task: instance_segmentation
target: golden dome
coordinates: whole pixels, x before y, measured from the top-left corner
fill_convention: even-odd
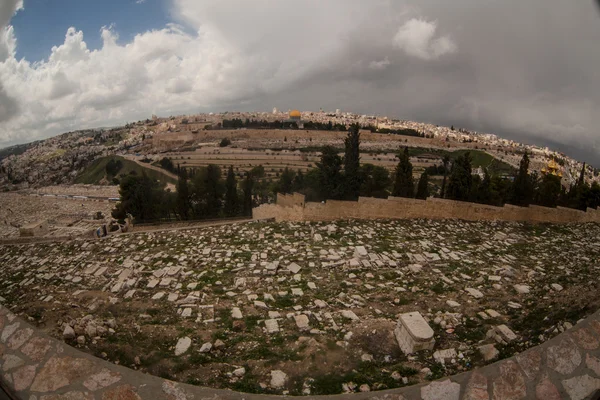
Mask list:
[[[562,173],[560,170],[561,168],[559,164],[553,159],[548,162],[547,166],[541,169],[542,174],[548,174],[560,177],[562,177]]]
[[[292,110],[294,111],[290,111],[289,116],[291,118],[299,118],[301,117],[301,113],[297,110]]]

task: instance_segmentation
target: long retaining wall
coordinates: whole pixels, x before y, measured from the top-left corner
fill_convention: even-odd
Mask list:
[[[0,382],[14,398],[25,400],[138,400],[142,399],[163,400],[230,400],[283,399],[283,396],[256,395],[199,387],[177,383],[118,366],[81,352],[63,343],[50,338],[12,314],[6,307],[0,306]],[[600,387],[600,311],[567,331],[541,345],[511,358],[503,360],[476,370],[424,384],[386,391],[328,396],[307,396],[306,399],[329,398],[333,399],[410,400],[487,400],[532,399],[556,400],[563,399],[577,400],[594,399]]]
[[[475,221],[480,220],[493,220],[535,222],[568,223],[573,222],[600,222],[600,210],[590,209],[586,212],[562,207],[550,208],[537,206],[521,207],[510,205],[501,207],[442,199],[430,198],[423,200],[393,197],[386,199],[369,198],[361,197],[356,201],[341,201],[331,200],[321,203],[310,202],[306,203],[303,195],[296,193],[292,195],[278,194],[276,204],[265,204],[253,209],[253,219],[274,219],[278,221],[325,221],[341,219],[378,219],[382,218],[403,219],[423,218],[432,219],[458,219]]]

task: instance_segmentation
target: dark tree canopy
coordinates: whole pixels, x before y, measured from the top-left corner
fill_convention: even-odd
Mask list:
[[[253,194],[254,182],[253,177],[251,173],[247,173],[243,182],[243,215],[248,216],[252,216],[253,199],[252,192]]]
[[[520,163],[518,172],[513,184],[513,191],[511,201],[514,205],[523,206],[527,206],[532,202],[534,185],[528,171],[530,162],[527,152],[525,152]]]
[[[168,193],[164,191],[164,185],[158,181],[150,178],[144,173],[142,176],[128,175],[122,178],[119,191],[121,200],[112,213],[113,217],[119,219],[124,219],[127,213],[132,214],[137,221],[151,221],[166,217],[168,215],[168,211],[165,206],[165,197]]]
[[[233,166],[229,166],[226,182],[226,191],[225,196],[224,211],[225,215],[231,217],[237,215],[238,211],[238,204],[237,181],[233,170]]]
[[[471,162],[471,157],[468,151],[457,158],[452,165],[446,193],[446,198],[454,200],[464,201],[468,201],[471,196],[471,191],[473,182]]]
[[[179,175],[179,179],[177,184],[176,203],[177,213],[181,219],[186,220],[190,219],[192,211],[191,202],[191,196],[188,183],[188,178],[186,169],[184,168]]]
[[[429,190],[428,185],[429,181],[427,171],[423,172],[420,178],[417,187],[416,199],[427,199],[429,196]]]
[[[295,175],[293,171],[292,172],[287,166],[282,173],[279,180],[276,191],[282,193],[289,194],[287,193],[292,193],[293,189],[293,182]]]
[[[335,148],[326,145],[322,150],[321,161],[316,165],[319,171],[320,183],[319,194],[322,199],[341,199],[341,192],[342,174],[341,170],[342,164],[342,160]]]
[[[394,184],[392,195],[396,197],[401,197],[414,198],[414,189],[413,168],[410,161],[408,147],[405,147],[404,151],[397,156],[400,159],[395,171]]]
[[[360,196],[366,197],[387,198],[389,195],[388,188],[391,182],[388,170],[385,168],[380,166],[376,166],[372,164],[363,164],[360,168],[360,179],[361,183],[360,192]]]
[[[361,184],[359,171],[360,167],[360,152],[359,148],[360,144],[360,128],[359,124],[352,124],[344,141],[345,146],[344,165],[343,198],[349,200],[355,200],[359,198]]]

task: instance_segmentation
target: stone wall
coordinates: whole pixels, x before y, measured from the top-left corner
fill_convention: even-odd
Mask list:
[[[18,318],[6,308],[0,305],[0,383],[18,400],[108,400],[115,399],[190,400],[194,399],[229,400],[285,399],[290,397],[256,395],[194,386],[173,382],[115,365],[81,352],[63,343],[50,338]],[[556,400],[562,399],[579,400],[589,399],[600,387],[600,311],[567,331],[541,345],[511,358],[462,374],[423,384],[385,391],[335,396],[331,399],[414,400],[484,400],[533,399]],[[308,396],[303,399],[325,398],[327,396]]]
[[[562,207],[552,208],[538,206],[520,207],[509,205],[501,207],[442,199],[432,198],[425,200],[391,197],[387,199],[367,198],[361,197],[356,201],[345,201],[329,200],[323,203],[305,202],[303,195],[296,193],[292,195],[277,194],[277,204],[265,204],[253,209],[253,218],[257,220],[266,219],[274,219],[278,221],[327,221],[341,219],[378,219],[382,218],[403,219],[423,218],[432,219],[458,219],[471,221],[486,220],[520,221],[537,223],[541,222],[560,223],[583,222],[600,222],[600,210],[588,209],[587,212]]]

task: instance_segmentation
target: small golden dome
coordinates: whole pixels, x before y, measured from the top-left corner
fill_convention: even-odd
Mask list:
[[[299,118],[301,117],[301,113],[297,110],[294,110],[290,112],[289,115],[290,118]]]

